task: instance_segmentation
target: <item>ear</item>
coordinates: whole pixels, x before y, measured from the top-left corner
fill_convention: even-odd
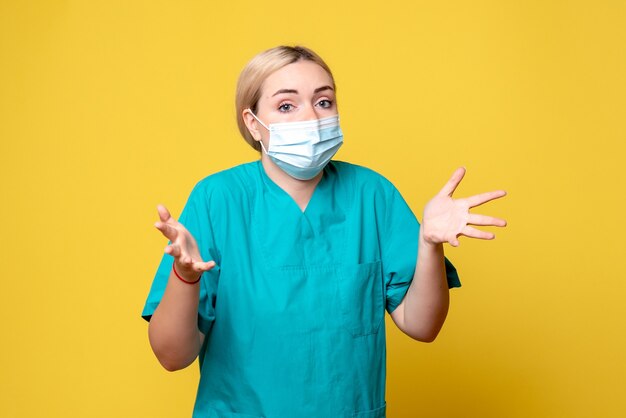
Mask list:
[[[261,141],[262,137],[261,135],[260,128],[262,128],[259,123],[252,115],[249,109],[244,109],[242,113],[242,117],[245,124],[248,130],[252,136],[256,141]]]

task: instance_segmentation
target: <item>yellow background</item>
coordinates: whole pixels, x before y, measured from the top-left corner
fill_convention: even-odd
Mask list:
[[[159,201],[178,215],[195,181],[214,172],[258,157],[238,136],[234,119],[234,87],[240,69],[255,53],[281,43],[309,45],[325,58],[335,73],[346,143],[336,158],[369,166],[394,181],[417,215],[459,164],[469,170],[456,195],[463,196],[503,187],[509,197],[474,211],[507,218],[509,225],[493,242],[463,240],[459,249],[445,248],[460,272],[464,287],[453,291],[451,311],[442,333],[433,344],[418,343],[399,333],[388,318],[388,416],[400,417],[626,417],[626,349],[624,261],[624,142],[626,138],[626,4],[622,1],[390,1],[269,3],[258,1],[114,1],[0,2],[0,71],[1,285],[0,417],[189,417],[197,383],[197,364],[176,374],[163,371],[148,346],[147,325],[139,316],[165,242],[153,226]]]

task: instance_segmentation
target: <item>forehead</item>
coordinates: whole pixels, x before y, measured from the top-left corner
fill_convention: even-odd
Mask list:
[[[314,62],[310,61],[298,61],[282,68],[269,75],[263,84],[262,95],[267,97],[272,95],[277,91],[281,89],[291,89],[298,90],[299,94],[309,93],[319,87],[327,85],[333,86],[333,81],[329,74],[320,66]]]

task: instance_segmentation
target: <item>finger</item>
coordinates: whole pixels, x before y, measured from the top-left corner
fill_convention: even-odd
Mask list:
[[[495,238],[495,234],[490,232],[478,230],[478,229],[469,226],[465,226],[463,229],[461,234],[468,237],[480,239],[490,240]]]
[[[178,233],[177,229],[167,224],[160,221],[157,221],[154,225],[163,235],[171,241],[175,241],[178,237]]]
[[[496,190],[498,191],[493,191],[480,194],[469,197],[465,199],[469,205],[470,208],[479,206],[483,204],[492,200],[500,198],[506,196],[506,191],[502,190]]]
[[[181,254],[181,255],[178,261],[184,268],[192,268],[193,263],[193,259],[187,254]]]
[[[167,208],[164,205],[160,204],[158,205],[157,206],[157,210],[159,214],[160,220],[163,222],[167,222],[171,219],[171,215]]]
[[[460,241],[458,240],[458,236],[456,236],[447,241],[449,244],[454,247],[458,247],[460,245]]]
[[[457,168],[448,181],[440,191],[439,194],[443,195],[452,196],[452,195],[463,178],[466,171],[464,167]]]
[[[468,218],[468,224],[474,225],[487,226],[493,226],[504,227],[508,223],[503,219],[483,215],[475,214],[470,214]]]
[[[164,251],[175,258],[179,258],[183,252],[178,244],[171,244],[167,246],[166,246]]]
[[[194,262],[193,265],[193,269],[198,272],[201,272],[208,271],[215,267],[216,263],[214,261],[211,261],[207,262]]]

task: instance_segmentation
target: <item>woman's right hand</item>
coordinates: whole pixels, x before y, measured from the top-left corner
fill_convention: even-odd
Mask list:
[[[203,272],[211,270],[215,265],[214,261],[203,262],[196,241],[188,230],[180,223],[175,220],[164,205],[158,205],[157,208],[159,215],[160,221],[156,222],[155,226],[164,236],[170,240],[170,244],[164,249],[165,253],[172,255],[175,260],[174,262],[177,273],[186,280],[191,282],[196,281]]]

